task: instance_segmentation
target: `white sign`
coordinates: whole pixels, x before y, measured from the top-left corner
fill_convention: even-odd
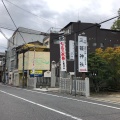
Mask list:
[[[69,40],[69,59],[74,60],[74,41],[73,40]]]
[[[66,54],[65,41],[60,41],[60,55],[61,67],[61,71],[66,71]]]
[[[44,73],[44,77],[51,77],[51,71],[47,71],[45,72]]]
[[[88,71],[87,60],[87,37],[83,36],[78,36],[78,72],[87,72]]]

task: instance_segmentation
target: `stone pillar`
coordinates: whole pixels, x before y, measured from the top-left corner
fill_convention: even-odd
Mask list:
[[[90,91],[89,78],[87,76],[85,79],[85,96],[88,97],[90,96]]]
[[[56,71],[56,62],[54,61],[52,61],[51,68],[51,87],[55,87],[56,79],[56,73],[55,75]]]

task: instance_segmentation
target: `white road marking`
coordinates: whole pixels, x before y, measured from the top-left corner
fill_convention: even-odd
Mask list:
[[[42,94],[56,97],[61,98],[62,98],[66,99],[80,102],[87,103],[100,106],[107,107],[107,108],[111,108],[115,109],[120,110],[120,108],[118,107],[111,106],[98,103],[86,101],[85,100],[81,100],[72,98],[61,96],[51,94],[40,92],[35,91],[31,90],[24,89],[20,88],[15,88],[17,89],[21,89],[26,91],[30,91],[30,92]],[[10,87],[11,87],[11,86],[7,86]],[[12,87],[12,88],[13,88],[14,87]]]
[[[0,91],[1,92],[5,94],[9,95],[22,100],[27,102],[38,106],[52,111],[63,115],[71,118],[75,120],[82,120],[82,119],[71,115],[57,110],[43,105],[38,103],[36,103],[32,101],[26,99],[15,95],[1,90]]]

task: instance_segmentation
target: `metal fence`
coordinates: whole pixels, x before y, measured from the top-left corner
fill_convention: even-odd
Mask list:
[[[76,88],[76,94],[83,95],[85,95],[87,98],[90,94],[89,85],[89,78],[85,78],[85,80],[81,80],[77,78],[76,79],[76,87],[73,86],[75,86],[75,80],[73,80],[69,78],[60,78],[60,84],[59,82],[60,92],[68,93],[73,94],[71,93],[75,92],[75,88]]]

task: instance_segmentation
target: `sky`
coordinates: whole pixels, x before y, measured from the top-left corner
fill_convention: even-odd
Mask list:
[[[81,22],[92,23],[99,23],[103,21],[118,15],[117,12],[120,7],[119,4],[119,0],[3,0],[15,23],[17,27],[23,27],[32,29],[37,30],[42,32],[46,32],[52,27],[56,28],[56,30],[58,30],[66,25],[70,22],[77,22],[79,19]],[[9,16],[1,0],[0,3],[0,27],[3,27],[10,28],[15,30],[16,29]],[[4,52],[7,47],[7,39],[4,38],[2,34],[0,34],[0,52]],[[103,24],[102,25],[101,27],[106,29],[110,29],[110,28],[115,20],[115,19]],[[13,33],[13,31],[5,30],[6,29],[1,29],[7,38],[11,37]],[[30,12],[36,15],[36,16],[33,15],[29,13]],[[27,10],[29,12],[24,11],[23,9]],[[18,7],[14,6],[17,5]]]

